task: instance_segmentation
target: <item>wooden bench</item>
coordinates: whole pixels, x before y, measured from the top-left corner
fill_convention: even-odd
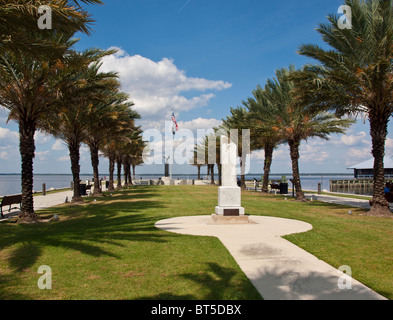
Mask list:
[[[8,212],[9,212],[13,209],[19,209],[16,207],[12,208],[12,205],[17,204],[19,204],[19,208],[21,208],[22,195],[20,194],[21,195],[4,196],[1,202],[0,208],[1,216],[2,217],[4,218],[3,211],[3,207],[8,206],[9,206],[9,208]]]

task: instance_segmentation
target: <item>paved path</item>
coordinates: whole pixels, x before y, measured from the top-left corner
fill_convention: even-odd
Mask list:
[[[68,201],[71,201],[73,195],[73,191],[62,191],[60,192],[50,193],[45,196],[39,195],[41,196],[34,196],[34,208],[35,210],[39,210],[65,203],[66,198],[68,197]],[[4,214],[5,218],[0,218],[0,222],[4,220],[8,220],[9,217],[13,217],[19,214],[19,210],[12,210],[9,214],[6,206],[4,209]]]
[[[326,195],[310,194],[305,193],[306,197],[306,198],[310,199],[313,198],[314,200],[335,204],[346,205],[346,206],[363,208],[367,209],[371,209],[370,208],[369,200],[365,200],[352,198],[347,198],[339,196],[330,195]]]
[[[224,225],[213,224],[210,216],[196,216],[169,219],[157,222],[156,227],[170,232],[182,234],[217,237],[227,248],[238,264],[260,293],[265,300],[384,300],[384,298],[352,278],[352,290],[340,290],[338,284],[343,274],[331,266],[286,240],[281,236],[297,233],[305,232],[312,229],[311,225],[300,221],[269,217],[251,216],[250,219],[254,224]]]
[[[353,198],[348,198],[340,196],[328,195],[323,195],[311,194],[305,193],[306,198],[309,199],[313,198],[313,200],[335,204],[343,205],[351,207],[357,207],[366,209],[370,209],[370,205],[369,201],[373,198],[371,198],[368,200],[359,199]],[[393,205],[391,202],[389,205],[391,210],[393,209]]]

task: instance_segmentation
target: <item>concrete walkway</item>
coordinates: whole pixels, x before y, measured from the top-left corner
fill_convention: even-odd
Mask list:
[[[45,196],[39,195],[41,196],[34,196],[33,201],[34,199],[34,209],[35,211],[44,209],[55,206],[60,204],[65,203],[66,198],[68,197],[68,201],[71,201],[73,195],[73,191],[62,191],[60,192],[50,193]],[[4,209],[3,207],[5,219],[0,217],[0,222],[6,220],[7,220],[11,217],[17,216],[18,215],[20,211],[18,210],[12,210],[9,214],[6,206]]]
[[[340,290],[338,282],[346,275],[281,237],[285,235],[306,232],[312,229],[311,225],[300,221],[269,217],[251,216],[250,220],[254,223],[234,225],[214,225],[210,216],[194,216],[192,217],[182,217],[164,220],[156,223],[156,227],[167,231],[180,234],[217,237],[229,251],[244,272],[265,300],[386,300],[381,296],[354,279],[346,279],[352,284],[352,289]]]
[[[366,209],[370,209],[370,207],[369,200],[358,199],[354,198],[348,198],[340,196],[329,195],[325,195],[311,194],[305,193],[305,195],[307,199],[311,199],[311,198],[315,201],[320,201],[335,204],[344,205],[352,207],[357,207]],[[371,196],[370,199],[371,201]]]

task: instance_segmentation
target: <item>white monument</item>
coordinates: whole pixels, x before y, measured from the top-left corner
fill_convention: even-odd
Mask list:
[[[243,207],[241,207],[241,189],[237,184],[237,174],[236,170],[237,152],[237,145],[225,136],[220,136],[221,152],[220,157],[222,169],[222,185],[218,191],[218,205],[215,209],[215,215],[213,215],[213,220],[230,221],[230,220],[240,222],[248,221],[248,217],[245,215],[245,211]]]

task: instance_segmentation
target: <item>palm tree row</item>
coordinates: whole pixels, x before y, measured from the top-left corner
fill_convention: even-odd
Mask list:
[[[321,24],[317,30],[321,35],[324,42],[330,46],[329,50],[313,45],[302,45],[299,50],[300,54],[314,59],[318,64],[311,64],[306,66],[302,73],[298,73],[294,78],[299,84],[296,93],[310,109],[331,110],[340,116],[345,115],[361,115],[369,120],[372,145],[372,154],[374,158],[374,185],[373,198],[370,202],[372,215],[391,215],[388,203],[384,195],[384,165],[385,147],[388,131],[388,124],[393,113],[393,0],[346,0],[345,4],[351,7],[352,13],[351,29],[341,29],[338,16],[330,15],[328,24]]]
[[[277,70],[275,79],[268,80],[264,88],[259,86],[253,92],[253,96],[243,102],[243,107],[231,108],[231,115],[227,117],[219,128],[215,128],[216,137],[223,134],[233,137],[229,132],[234,129],[238,130],[238,134],[234,135],[238,148],[238,156],[240,160],[241,174],[241,187],[245,189],[245,179],[244,170],[247,152],[264,149],[265,153],[264,176],[262,191],[268,192],[269,175],[272,162],[274,149],[279,145],[285,143],[289,145],[293,176],[293,180],[296,191],[296,198],[301,201],[305,200],[300,181],[299,161],[300,157],[299,150],[302,141],[316,137],[328,140],[331,133],[342,133],[354,122],[349,119],[341,119],[330,113],[316,109],[310,109],[299,100],[293,93],[297,83],[290,78],[297,72],[292,65],[290,68]],[[207,138],[195,149],[195,153],[208,151]],[[243,139],[250,140],[249,150],[243,150]],[[250,129],[250,138],[243,137],[244,129]],[[220,166],[218,158],[216,162],[220,172]],[[218,155],[220,148],[217,141],[217,151]],[[215,165],[210,161],[210,167]],[[214,177],[211,182],[214,183]]]
[[[80,147],[83,142],[90,148],[95,184],[94,192],[99,195],[100,191],[98,165],[99,161],[99,150],[105,150],[105,146],[115,140],[120,141],[125,134],[130,138],[122,143],[122,156],[137,156],[135,149],[124,151],[124,145],[136,143],[131,139],[136,138],[135,133],[142,134],[133,121],[140,116],[131,109],[132,105],[128,96],[120,91],[120,85],[116,74],[111,72],[100,72],[100,58],[115,52],[92,49],[79,53],[72,48],[77,41],[72,39],[74,33],[80,31],[88,33],[91,20],[87,12],[80,8],[78,1],[18,1],[0,1],[0,10],[2,22],[0,44],[0,104],[9,110],[8,120],[14,120],[19,124],[20,149],[22,168],[22,199],[20,221],[36,221],[32,192],[33,188],[33,162],[35,151],[34,135],[38,129],[51,134],[65,142],[69,149],[74,185],[73,201],[81,201],[79,182],[80,166]],[[36,31],[37,7],[45,4],[51,6],[56,24],[56,30]],[[97,0],[85,0],[80,2],[95,4],[102,3]],[[21,33],[26,33],[26,37],[15,37]],[[23,23],[15,23],[19,18]],[[121,149],[119,146],[115,152]]]
[[[391,215],[388,203],[384,195],[384,168],[385,144],[388,132],[388,125],[393,112],[393,0],[346,0],[344,4],[352,8],[351,29],[343,29],[340,24],[340,17],[333,15],[328,16],[329,23],[320,25],[317,30],[321,35],[323,40],[330,48],[326,49],[310,44],[301,46],[298,53],[317,61],[317,64],[309,64],[299,70],[293,68],[277,70],[275,79],[269,80],[264,88],[258,86],[252,97],[243,102],[244,106],[231,110],[231,114],[224,123],[234,129],[241,129],[245,123],[249,123],[251,130],[251,146],[253,150],[265,149],[265,157],[263,191],[267,191],[268,177],[274,149],[280,144],[288,143],[290,150],[297,199],[304,200],[299,174],[299,149],[301,141],[314,137],[327,139],[331,133],[343,133],[354,121],[344,117],[361,116],[369,119],[370,126],[370,134],[372,142],[372,154],[374,158],[374,179],[373,198],[370,202],[370,215]],[[244,117],[245,107],[251,116],[245,122]]]

